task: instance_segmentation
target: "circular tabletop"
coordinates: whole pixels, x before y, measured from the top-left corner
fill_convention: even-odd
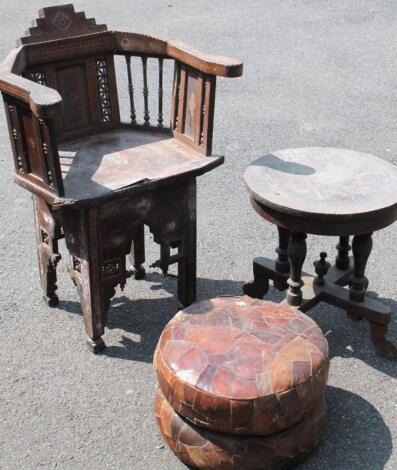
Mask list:
[[[391,224],[397,217],[397,166],[370,154],[337,148],[312,147],[308,148],[285,149],[268,154],[254,161],[246,170],[244,176],[245,182],[252,197],[254,206],[261,215],[275,223],[300,231],[328,235],[346,235],[372,232]]]

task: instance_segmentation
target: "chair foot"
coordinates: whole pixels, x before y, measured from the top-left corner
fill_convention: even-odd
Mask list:
[[[47,295],[43,295],[43,299],[46,304],[50,307],[56,307],[59,303],[59,297],[54,293],[55,294]]]
[[[139,267],[135,267],[134,276],[135,279],[137,280],[141,280],[145,278],[145,276],[146,272],[144,267],[140,266]]]
[[[102,337],[96,338],[98,339],[87,338],[86,342],[88,347],[89,351],[95,354],[99,354],[100,353],[104,350],[106,346],[104,341],[103,341]]]
[[[387,325],[370,322],[371,332],[371,338],[374,345],[379,355],[385,358],[393,361],[397,361],[397,347],[386,339],[387,329],[388,329]]]
[[[262,299],[267,293],[269,289],[269,280],[264,278],[262,279],[256,279],[252,281],[246,283],[243,287],[243,292],[247,295],[253,298]]]

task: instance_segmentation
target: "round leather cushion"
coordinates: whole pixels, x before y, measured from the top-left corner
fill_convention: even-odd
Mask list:
[[[323,400],[313,409],[311,413],[298,423],[286,430],[267,436],[241,436],[218,433],[196,427],[190,422],[178,415],[165,398],[160,389],[157,389],[155,397],[155,407],[157,423],[164,438],[170,448],[182,462],[191,468],[210,470],[267,470],[285,468],[302,460],[317,444],[325,422],[325,408]]]
[[[327,379],[329,363],[327,342],[316,323],[294,308],[286,305],[246,297],[222,297],[197,303],[179,312],[164,329],[155,352],[154,362],[159,384],[167,400],[178,413],[200,427],[231,434],[260,435],[271,434],[287,428],[298,422],[314,408],[322,398]]]

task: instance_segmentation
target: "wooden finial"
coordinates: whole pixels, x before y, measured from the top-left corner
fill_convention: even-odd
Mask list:
[[[313,282],[317,285],[324,285],[325,283],[324,277],[327,273],[330,267],[330,263],[326,261],[327,253],[325,252],[321,252],[320,255],[320,260],[316,260],[313,264],[314,265],[317,276]]]

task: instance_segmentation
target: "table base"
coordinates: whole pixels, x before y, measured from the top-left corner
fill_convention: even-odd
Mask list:
[[[307,312],[321,301],[344,310],[352,320],[357,321],[365,319],[370,322],[372,342],[380,355],[391,360],[397,360],[397,349],[386,337],[388,324],[391,318],[391,311],[389,307],[374,299],[364,296],[363,301],[351,300],[351,292],[345,287],[351,285],[353,274],[353,258],[350,258],[349,268],[340,269],[333,265],[322,278],[322,284],[317,282],[318,278],[313,275],[305,275],[301,277],[300,286],[300,292],[301,300],[296,304],[296,300],[290,297],[283,301],[296,306],[303,312]],[[280,272],[278,262],[264,257],[256,257],[253,262],[254,281],[244,284],[244,293],[252,297],[263,299],[269,288],[269,281],[272,280],[275,288],[281,291],[288,289],[289,285],[287,281],[290,277],[290,272]]]

